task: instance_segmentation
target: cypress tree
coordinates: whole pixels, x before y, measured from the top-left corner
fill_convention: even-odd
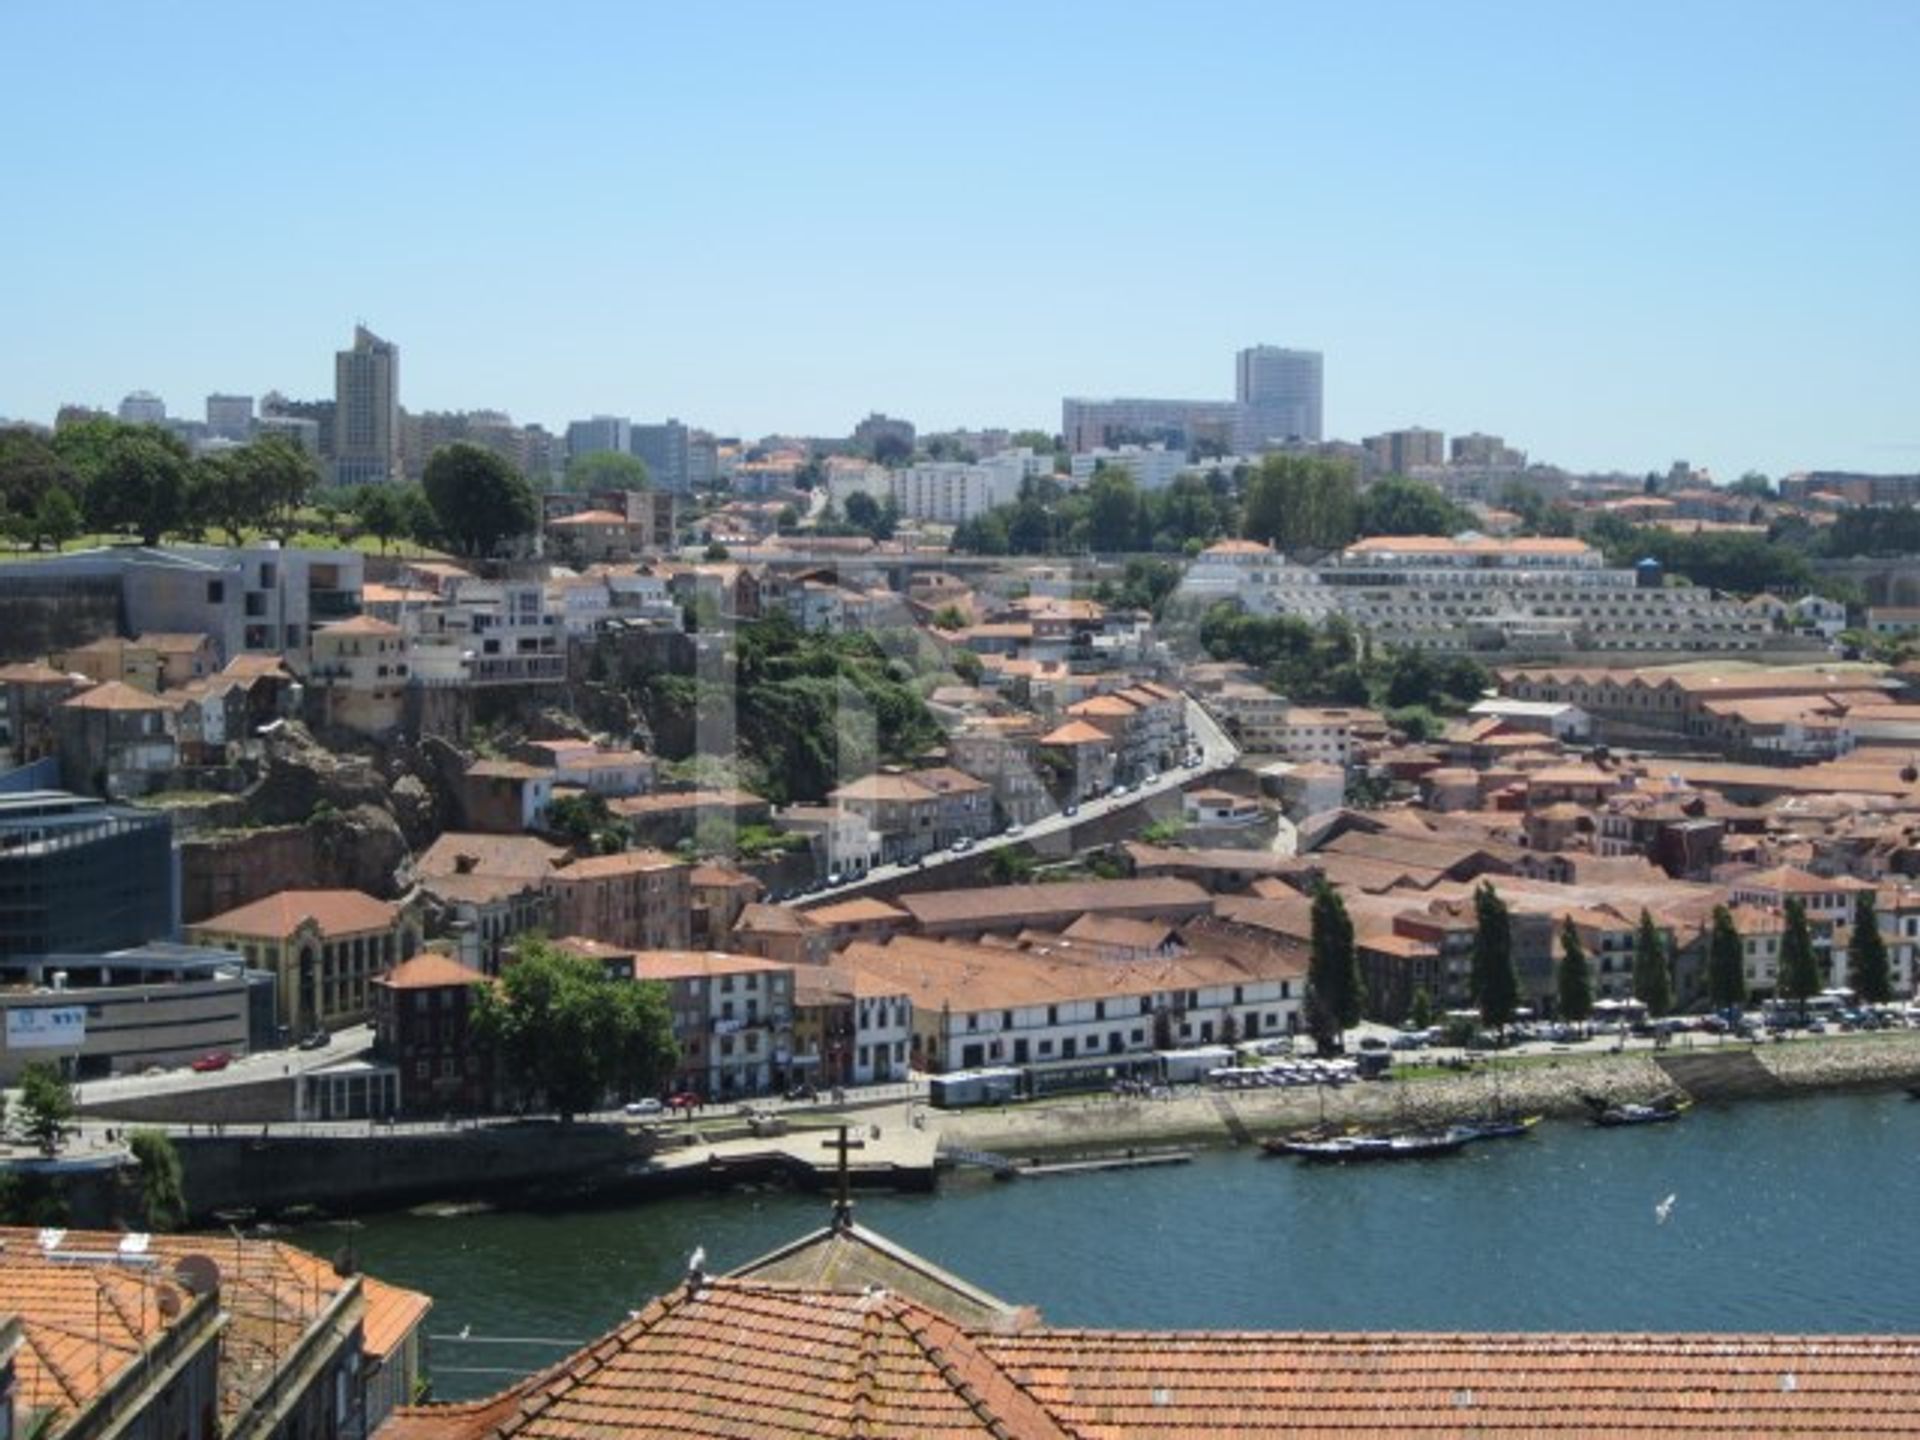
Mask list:
[[[1338,892],[1322,881],[1314,891],[1311,913],[1310,965],[1308,979],[1307,1004],[1309,1028],[1323,1052],[1332,1051],[1341,1031],[1358,1023],[1364,1007],[1364,986],[1358,969],[1352,921]]]
[[[1472,953],[1470,979],[1473,996],[1484,1024],[1502,1030],[1513,1019],[1517,1006],[1519,985],[1512,954],[1511,920],[1508,908],[1489,882],[1483,882],[1475,894],[1476,934]]]
[[[1871,1004],[1884,1004],[1892,998],[1892,985],[1887,949],[1878,924],[1876,899],[1872,891],[1860,895],[1848,950],[1848,983],[1861,1001]]]
[[[1650,914],[1643,908],[1638,925],[1632,974],[1634,996],[1646,1007],[1649,1018],[1664,1015],[1673,1008],[1672,980],[1666,948],[1659,930]]]
[[[1556,977],[1560,1015],[1563,1020],[1574,1023],[1584,1023],[1592,1014],[1594,998],[1588,957],[1572,917],[1568,916],[1563,921],[1561,933],[1561,954]]]
[[[1777,990],[1783,998],[1800,1001],[1801,1018],[1805,1017],[1805,1001],[1820,992],[1822,979],[1803,902],[1796,897],[1789,897],[1784,906],[1785,930],[1782,942]]]
[[[1720,905],[1713,910],[1709,940],[1708,985],[1710,1000],[1717,1009],[1744,1004],[1747,996],[1744,968],[1744,946],[1728,906]]]

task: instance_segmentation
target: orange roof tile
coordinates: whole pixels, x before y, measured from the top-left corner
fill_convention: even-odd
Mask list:
[[[313,920],[325,938],[390,928],[397,920],[401,908],[397,903],[379,900],[359,890],[285,890],[188,926],[189,931],[213,935],[236,935],[276,940],[292,935],[304,921]]]
[[[92,687],[64,701],[63,706],[70,709],[130,712],[171,711],[174,707],[171,702],[118,681],[108,681]]]
[[[374,983],[398,990],[428,989],[467,986],[485,982],[489,978],[449,956],[434,952],[425,952],[412,957],[377,977]]]

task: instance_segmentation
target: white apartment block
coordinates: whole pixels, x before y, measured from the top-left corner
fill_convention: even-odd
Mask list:
[[[1580,541],[1377,537],[1349,547],[1337,561],[1315,566],[1297,565],[1256,542],[1224,541],[1199,555],[1182,581],[1182,592],[1202,604],[1231,599],[1255,615],[1295,615],[1313,624],[1339,613],[1361,628],[1389,635],[1398,646],[1436,651],[1484,649],[1644,652],[1736,651],[1760,649],[1772,631],[1767,615],[1703,587],[1642,587],[1634,570],[1607,568],[1599,554]]]
[[[1099,448],[1072,455],[1070,474],[1076,485],[1085,485],[1100,469],[1116,469],[1126,471],[1141,489],[1164,489],[1180,474],[1193,468],[1183,451],[1168,451],[1164,447],[1123,446],[1116,449]]]

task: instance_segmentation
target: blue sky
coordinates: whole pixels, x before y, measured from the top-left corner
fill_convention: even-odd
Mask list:
[[[415,409],[497,407],[553,425],[597,411],[680,418],[731,433],[842,433],[871,408],[922,424],[1057,424],[1062,394],[1230,395],[1234,349],[1258,341],[1325,350],[1329,432],[1351,437],[1408,423],[1501,432],[1542,459],[1640,471],[1683,456],[1728,477],[1746,468],[1920,469],[1920,87],[1920,4],[1325,4],[501,4],[155,5],[26,0],[0,9],[0,156],[11,202],[0,232],[0,414],[47,420],[63,400],[106,403],[143,386],[192,414],[210,389],[328,394],[332,357],[359,318],[402,346],[402,402]]]

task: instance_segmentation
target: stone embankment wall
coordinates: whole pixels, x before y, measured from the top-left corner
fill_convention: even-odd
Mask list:
[[[432,1199],[476,1197],[587,1180],[645,1158],[648,1142],[620,1127],[531,1123],[437,1134],[417,1132],[346,1137],[175,1136],[185,1171],[188,1206],[198,1221],[222,1210],[247,1209],[270,1215],[303,1205],[331,1211],[372,1211]]]
[[[1325,1121],[1388,1124],[1440,1123],[1493,1109],[1575,1118],[1585,1115],[1584,1095],[1643,1102],[1682,1087],[1651,1051],[1524,1061],[1499,1067],[1498,1081],[1486,1070],[1381,1084],[1361,1083],[1322,1092],[1308,1087],[1228,1092],[1186,1090],[1162,1101],[1095,1096],[999,1109],[934,1113],[943,1141],[962,1147],[1006,1154],[1064,1156],[1105,1152],[1137,1145],[1242,1143]],[[1713,1068],[1714,1085],[1704,1101],[1737,1101],[1850,1088],[1871,1089],[1920,1082],[1920,1031],[1724,1048],[1725,1064]],[[1700,1060],[1717,1053],[1707,1046],[1671,1058]]]

